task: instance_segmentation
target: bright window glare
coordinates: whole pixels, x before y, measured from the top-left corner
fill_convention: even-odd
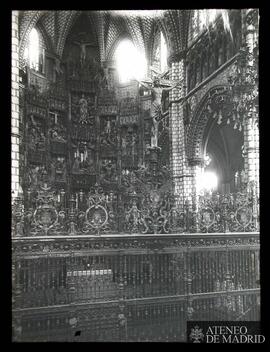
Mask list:
[[[212,172],[208,171],[206,171],[201,174],[198,180],[198,186],[199,190],[203,190],[210,191],[216,189],[217,187],[218,182],[216,174]]]
[[[117,68],[119,75],[119,79],[121,83],[125,83],[132,79],[137,79],[139,80],[145,77],[146,71],[146,60],[143,54],[140,53],[135,47],[131,41],[125,40],[120,43],[116,51],[116,56]]]
[[[219,13],[219,11],[215,9],[209,9],[211,10],[206,9],[204,10],[198,10],[199,20],[199,30],[201,30],[206,26],[207,28],[209,24],[215,20]]]
[[[34,27],[30,32],[29,37],[29,41],[28,45],[25,50],[24,57],[25,59],[29,61],[29,64],[31,68],[38,69],[39,55],[39,36],[37,31]]]
[[[160,60],[161,66],[161,72],[165,71],[167,68],[167,47],[164,36],[163,35],[161,31],[161,45],[160,56],[161,62]]]

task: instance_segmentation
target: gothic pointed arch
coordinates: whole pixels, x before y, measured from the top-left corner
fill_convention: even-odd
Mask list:
[[[167,32],[164,26],[161,25],[161,21],[157,22],[152,24],[151,33],[149,40],[146,50],[147,53],[146,56],[148,59],[150,64],[152,65],[153,63],[155,52],[155,46],[159,40],[160,39],[156,37],[159,36],[161,32],[163,36],[166,44],[167,49],[168,51],[168,41],[169,43]]]
[[[231,95],[229,86],[225,85],[216,85],[208,90],[195,109],[193,114],[190,118],[190,123],[186,124],[186,152],[188,161],[190,165],[195,163],[199,163],[203,161],[203,153],[204,147],[205,137],[207,133],[207,129],[211,127],[212,123],[217,122],[219,117],[218,112],[222,109],[224,116],[231,113]]]
[[[119,44],[124,40],[128,40],[132,42],[134,45],[134,43],[131,36],[127,33],[121,33],[114,41],[111,46],[110,49],[107,54],[107,60],[109,60],[109,61],[114,59],[115,53],[117,49]]]
[[[71,29],[78,19],[84,12],[85,11],[68,11],[68,14],[62,27],[57,46],[57,53],[59,57],[62,57],[66,41]],[[93,13],[92,15],[87,12],[87,16],[97,44],[100,52],[101,45],[100,42],[100,38],[97,34],[99,27],[98,27],[95,19]]]
[[[187,25],[187,20],[183,12],[179,10],[169,10],[165,12],[164,21],[166,28],[168,42],[168,53],[169,61],[181,58],[186,49]]]
[[[23,60],[25,48],[27,44],[28,38],[31,31],[36,25],[40,18],[48,12],[46,11],[24,11],[21,18],[19,24],[20,28],[20,32],[19,53],[19,66],[22,67],[23,65],[24,60]]]
[[[51,39],[46,30],[43,24],[39,22],[38,22],[36,27],[42,36],[43,39],[47,50],[52,54],[55,54],[55,49],[54,44]]]

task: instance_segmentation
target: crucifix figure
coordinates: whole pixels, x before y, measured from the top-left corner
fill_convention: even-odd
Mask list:
[[[86,47],[89,46],[93,46],[91,47],[95,46],[95,43],[89,42],[85,42],[81,41],[81,42],[76,41],[72,42],[78,45],[79,45],[80,49],[80,59],[82,64],[86,59]]]
[[[150,110],[150,114],[152,118],[151,139],[151,147],[158,147],[158,130],[159,122],[162,120],[166,113],[162,108],[162,92],[170,91],[175,88],[181,89],[180,82],[176,82],[171,80],[163,79],[163,77],[167,75],[169,71],[162,74],[158,73],[155,69],[151,68],[156,74],[153,79],[149,79],[142,81],[138,81],[142,86],[151,91],[152,95],[152,101]]]

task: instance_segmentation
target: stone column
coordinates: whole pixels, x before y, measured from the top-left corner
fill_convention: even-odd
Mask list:
[[[171,79],[181,81],[182,90],[174,89],[170,92],[170,101],[171,103],[169,112],[170,114],[170,135],[171,147],[170,160],[174,184],[174,190],[177,200],[178,206],[181,208],[188,199],[189,204],[193,203],[192,194],[196,189],[196,183],[197,165],[191,166],[188,163],[186,155],[186,145],[184,125],[184,113],[183,105],[179,98],[185,97],[186,92],[185,61],[184,54],[177,60],[171,60]]]
[[[259,131],[256,121],[255,123],[256,111],[249,114],[245,121],[244,132],[244,164],[246,176],[248,182],[255,182],[256,186],[257,192],[259,192]],[[249,9],[244,11],[243,17],[243,38],[244,42],[247,46],[250,54],[253,54],[253,50],[255,46],[258,39],[258,10],[254,9]],[[249,65],[253,65],[254,61],[250,60]],[[254,107],[255,111],[257,109]]]
[[[20,190],[19,169],[19,148],[20,144],[19,121],[19,42],[18,19],[18,11],[12,11],[12,45],[11,80],[11,145],[11,183],[12,199],[18,196]]]
[[[249,182],[255,182],[256,184],[257,191],[259,191],[259,131],[257,126],[253,119],[249,118],[246,121],[244,128],[244,167],[248,183]]]

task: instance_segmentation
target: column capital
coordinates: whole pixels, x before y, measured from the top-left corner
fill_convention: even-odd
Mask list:
[[[186,58],[187,49],[186,51],[186,49],[172,54],[168,57],[168,62],[170,66],[173,62],[177,62],[181,61],[181,60]]]

